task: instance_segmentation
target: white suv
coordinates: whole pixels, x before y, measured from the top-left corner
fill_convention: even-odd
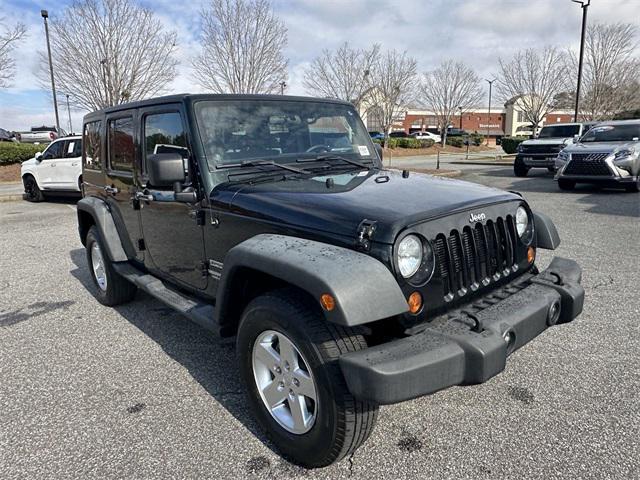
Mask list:
[[[21,168],[21,175],[25,191],[25,198],[30,201],[37,202],[44,199],[44,194],[48,192],[81,192],[82,177],[82,167],[81,163],[82,151],[82,136],[71,136],[55,140],[41,153],[37,153],[35,157],[22,163]]]

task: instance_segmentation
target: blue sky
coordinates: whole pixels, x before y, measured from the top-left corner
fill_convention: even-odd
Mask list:
[[[325,48],[334,48],[346,40],[359,47],[367,47],[376,42],[387,48],[406,50],[417,59],[420,71],[431,69],[444,59],[451,58],[469,63],[485,78],[496,74],[498,56],[508,56],[519,49],[552,44],[565,48],[578,47],[581,16],[580,7],[569,0],[350,0],[273,0],[274,9],[287,26],[289,41],[284,53],[289,60],[288,94],[304,94],[302,74],[306,65]],[[51,95],[39,85],[34,75],[37,65],[37,52],[46,49],[40,9],[47,9],[52,16],[61,14],[70,0],[0,0],[0,13],[6,23],[21,21],[27,24],[29,36],[16,51],[17,74],[12,87],[0,90],[0,128],[23,130],[37,124],[54,124]],[[179,57],[182,63],[178,70],[179,74],[167,88],[166,93],[202,91],[191,81],[188,58],[198,49],[199,11],[204,1],[140,0],[142,4],[154,10],[167,28],[178,31]],[[588,14],[590,22],[632,22],[640,26],[640,0],[593,0]],[[72,111],[72,121],[77,131],[85,112]],[[67,125],[67,114],[63,97],[60,101],[61,124]]]

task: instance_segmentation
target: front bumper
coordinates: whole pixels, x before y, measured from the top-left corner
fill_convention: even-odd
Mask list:
[[[462,309],[434,320],[421,332],[411,336],[343,355],[340,359],[340,365],[350,391],[355,397],[383,404],[395,403],[433,393],[452,386],[483,383],[505,369],[507,356],[530,341],[552,325],[569,322],[581,313],[584,299],[584,290],[581,286],[581,269],[575,261],[555,257],[545,272],[517,281],[476,301]]]
[[[555,167],[555,160],[558,154],[557,153],[549,152],[550,153],[538,154],[519,153],[516,155],[516,159],[523,162],[526,166],[531,167]]]

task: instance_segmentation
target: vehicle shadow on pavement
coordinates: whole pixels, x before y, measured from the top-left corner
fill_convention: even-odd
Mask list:
[[[175,312],[144,292],[138,291],[133,301],[113,308],[123,317],[160,346],[167,355],[187,369],[189,373],[207,392],[248,430],[266,446],[279,456],[281,455],[258,425],[249,409],[239,377],[233,341],[221,339]],[[95,288],[88,268],[84,249],[75,249],[70,251],[71,259],[76,268],[70,272],[92,296],[95,292]],[[284,468],[289,470],[299,468],[283,460]]]
[[[511,184],[504,189],[525,193],[546,193],[562,195],[581,195],[575,200],[579,203],[588,205],[587,212],[600,214],[636,217],[640,217],[640,194],[627,192],[621,189],[609,189],[587,184],[578,184],[573,191],[561,191],[553,177],[554,175],[543,169],[535,169],[530,171],[527,177],[515,177],[512,168],[486,170],[478,175],[485,177],[494,177],[511,178]]]

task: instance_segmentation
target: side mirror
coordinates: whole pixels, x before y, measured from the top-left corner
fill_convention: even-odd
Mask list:
[[[573,136],[573,140],[572,141],[574,144],[579,142],[580,137],[581,136],[577,134]]]
[[[42,152],[37,152],[34,157],[35,157],[35,160],[39,162],[42,160],[42,156],[43,156]]]
[[[149,184],[155,187],[168,187],[172,186],[176,183],[183,183],[185,180],[184,162],[181,154],[177,153],[162,153],[147,156],[147,161],[149,180]]]
[[[383,157],[383,149],[381,145],[380,144],[376,142],[374,145],[375,150],[377,153],[382,163]]]

